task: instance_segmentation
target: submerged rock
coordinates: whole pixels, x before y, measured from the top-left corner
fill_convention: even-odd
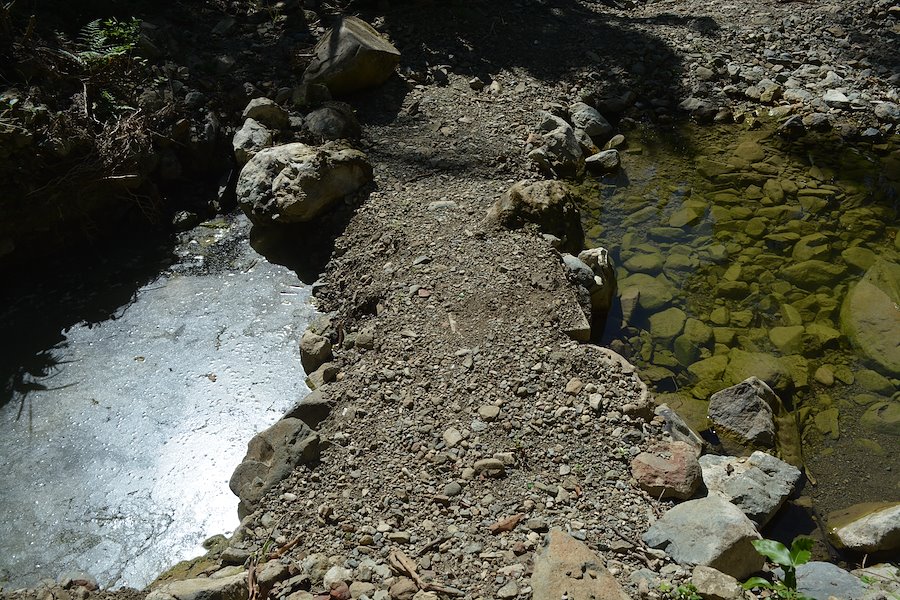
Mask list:
[[[900,376],[900,264],[879,258],[847,295],[841,309],[841,329],[854,345],[868,358],[894,377]]]
[[[662,549],[681,565],[702,565],[712,567],[735,578],[743,579],[763,567],[763,558],[752,546],[751,541],[761,538],[754,525],[737,507],[721,497],[716,495],[681,503],[667,512],[641,537],[649,547]]]
[[[255,225],[283,224],[310,221],[321,214],[337,201],[358,190],[372,180],[373,171],[364,153],[332,142],[319,147],[312,147],[298,142],[269,148],[259,152],[242,169],[237,184],[236,192],[240,206]]]
[[[322,37],[313,50],[314,55],[303,75],[303,82],[309,84],[317,83],[326,85],[332,94],[346,94],[381,84],[388,79],[393,72],[400,59],[400,52],[388,41],[366,22],[358,18],[350,16],[342,18],[338,26],[330,30]]]
[[[568,535],[559,529],[555,528],[548,534],[546,544],[537,554],[534,560],[534,569],[531,577],[532,595],[533,600],[559,600],[563,595],[570,600],[629,600],[627,596],[611,573],[606,569],[601,558],[583,543]]]

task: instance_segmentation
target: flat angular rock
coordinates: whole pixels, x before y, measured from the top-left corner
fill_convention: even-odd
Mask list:
[[[614,149],[609,149],[598,152],[590,156],[585,159],[585,167],[592,172],[607,173],[612,173],[619,169],[621,162],[618,150]]]
[[[572,600],[630,600],[609,571],[605,568],[603,559],[584,544],[555,527],[548,533],[546,544],[537,554],[534,561],[534,569],[531,579],[533,600],[558,600],[562,597]]]
[[[743,598],[743,591],[740,583],[733,577],[710,567],[697,565],[692,572],[691,582],[704,600],[739,600]]]
[[[400,52],[388,41],[366,22],[358,18],[350,16],[343,18],[338,26],[330,30],[322,37],[313,50],[314,55],[303,75],[303,84],[323,84],[335,95],[347,94],[381,84],[388,79],[399,62]]]
[[[590,136],[595,145],[601,146],[612,137],[613,132],[613,128],[607,120],[594,107],[582,102],[576,102],[571,105],[569,109],[572,122],[575,128],[582,130]]]
[[[749,457],[739,457],[708,455],[702,456],[699,460],[704,482],[710,493],[718,493],[734,504],[759,527],[764,526],[775,514],[785,501],[794,491],[802,475],[799,469],[766,453],[756,451]]]
[[[773,448],[775,444],[775,426],[773,408],[777,401],[774,391],[763,381],[755,377],[751,377],[736,385],[722,390],[710,396],[708,416],[718,433],[734,437],[741,443],[756,447]]]
[[[890,503],[866,503],[855,505],[843,511],[839,511],[829,514],[827,520],[832,541],[839,547],[866,553],[886,552],[900,550],[900,501]]]
[[[259,433],[250,440],[247,453],[232,475],[229,484],[230,490],[241,499],[239,514],[242,518],[254,510],[258,502],[266,492],[289,475],[294,468],[301,464],[310,464],[319,459],[319,438],[304,422],[294,418],[283,418],[267,429]]]
[[[811,561],[796,568],[797,591],[813,600],[827,600],[832,597],[844,600],[861,600],[866,597],[866,587],[860,579],[834,564],[818,561]]]
[[[654,410],[654,414],[663,418],[665,431],[675,440],[686,442],[693,448],[696,457],[700,455],[704,446],[704,440],[689,426],[685,420],[666,404],[659,404]]]
[[[272,134],[264,125],[251,118],[247,118],[244,122],[241,128],[235,134],[232,141],[232,145],[236,161],[240,165],[244,165],[259,152],[272,144],[273,138]]]
[[[498,200],[490,207],[485,222],[506,227],[520,227],[527,222],[536,223],[542,232],[551,234],[563,240],[563,248],[579,252],[583,244],[584,237],[579,210],[575,198],[564,183],[557,181],[542,181],[530,184],[521,182],[514,185]]]
[[[288,127],[290,123],[290,118],[288,112],[272,100],[267,98],[262,97],[251,100],[245,108],[242,114],[243,119],[253,119],[267,127],[274,129],[283,129]]]
[[[161,586],[146,596],[146,600],[245,600],[249,592],[245,573],[240,573],[232,576],[219,578],[200,578],[175,581]]]
[[[642,489],[655,498],[670,498],[687,499],[697,491],[701,481],[701,468],[696,456],[695,448],[682,440],[657,445],[648,451],[638,454],[631,462],[632,475]]]
[[[285,224],[309,221],[320,215],[338,201],[369,183],[373,177],[372,168],[363,152],[331,142],[319,147],[313,147],[300,143],[293,143],[265,149],[256,154],[242,169],[237,183],[236,194],[241,207],[255,225]]]
[[[700,565],[712,567],[735,578],[743,580],[763,566],[763,558],[752,546],[751,541],[761,537],[752,522],[735,506],[720,496],[715,495],[682,503],[669,510],[641,538],[651,548],[660,548],[681,565]]]

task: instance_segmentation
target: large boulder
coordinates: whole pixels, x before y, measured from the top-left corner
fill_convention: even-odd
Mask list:
[[[712,495],[707,497],[682,503],[669,510],[641,537],[649,547],[662,549],[678,563],[684,565],[702,565],[711,567],[738,579],[744,579],[761,568],[764,561],[762,556],[756,551],[751,542],[761,538],[754,525],[737,507],[718,495]]]
[[[582,102],[577,102],[572,104],[569,108],[571,119],[575,128],[584,131],[591,139],[595,145],[601,146],[607,142],[613,135],[613,128],[607,120],[594,107]]]
[[[900,550],[900,501],[890,503],[866,503],[854,505],[847,509],[829,514],[827,520],[831,537],[836,546],[865,553],[888,552]]]
[[[642,489],[655,498],[670,498],[687,499],[697,491],[701,481],[701,469],[694,446],[682,441],[674,441],[660,444],[636,456],[631,463],[632,475]]]
[[[850,290],[845,299],[841,311],[841,329],[854,345],[869,359],[885,370],[888,375],[900,378],[900,264],[879,258],[860,281]]]
[[[750,377],[738,384],[715,393],[710,398],[707,415],[718,434],[733,438],[740,443],[755,447],[770,448],[775,447],[775,424],[773,408],[778,402],[775,392],[763,381],[755,377]]]
[[[305,372],[309,374],[315,371],[323,364],[333,359],[332,346],[331,342],[327,337],[317,334],[310,330],[306,330],[302,336],[299,345],[300,350],[301,362]]]
[[[229,487],[240,499],[239,513],[241,518],[253,511],[265,493],[289,475],[294,468],[302,464],[311,464],[318,460],[320,451],[319,438],[302,420],[294,418],[283,418],[267,429],[254,436],[249,442],[247,454],[231,476]]]
[[[388,79],[399,62],[400,52],[387,40],[366,22],[356,17],[349,16],[341,19],[339,25],[329,31],[322,37],[313,50],[313,57],[304,73],[302,81],[307,84],[325,84],[333,95],[347,94],[381,84]]]
[[[326,393],[322,389],[312,391],[298,401],[284,414],[282,418],[294,418],[302,421],[313,429],[317,429],[321,423],[329,416],[335,404],[334,400]]]
[[[749,457],[738,457],[711,455],[705,455],[699,459],[703,481],[710,493],[718,493],[734,504],[758,526],[763,527],[775,514],[785,501],[794,491],[801,477],[801,473],[799,469],[766,453],[756,451]]]
[[[271,129],[285,129],[289,127],[290,123],[290,116],[287,111],[272,100],[264,97],[259,97],[251,100],[245,108],[242,114],[243,119],[252,119]]]
[[[241,207],[255,225],[263,225],[297,223],[312,220],[342,198],[358,190],[373,179],[373,171],[364,153],[332,142],[319,147],[313,147],[300,143],[293,143],[265,149],[256,154],[242,169],[237,183],[236,194]]]
[[[572,600],[629,600],[627,596],[611,573],[605,568],[603,559],[584,544],[555,527],[548,533],[546,545],[536,554],[531,582],[533,600],[558,600],[562,597]]]
[[[541,231],[555,236],[563,241],[563,248],[576,252],[580,251],[583,243],[584,237],[579,210],[575,199],[564,182],[550,180],[530,184],[523,182],[516,183],[498,200],[489,208],[485,223],[507,227],[519,227],[528,222],[537,224]]]

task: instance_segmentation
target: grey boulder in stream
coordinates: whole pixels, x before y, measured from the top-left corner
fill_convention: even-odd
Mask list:
[[[310,464],[318,460],[320,451],[319,436],[305,423],[299,418],[283,418],[267,429],[254,436],[249,443],[246,456],[233,473],[229,483],[232,492],[240,498],[239,517],[242,518],[253,511],[266,492],[289,475],[294,468],[302,464]]]
[[[364,153],[337,143],[331,142],[319,147],[298,143],[291,143],[261,150],[243,167],[237,183],[236,194],[241,207],[255,225],[287,224],[311,221],[346,196],[357,191],[373,179],[373,170]]]

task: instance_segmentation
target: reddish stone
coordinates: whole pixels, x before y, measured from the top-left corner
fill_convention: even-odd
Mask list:
[[[641,453],[631,461],[632,475],[640,487],[656,498],[667,498],[688,499],[696,492],[702,480],[702,472],[693,447],[681,440],[657,445],[646,452]]]

